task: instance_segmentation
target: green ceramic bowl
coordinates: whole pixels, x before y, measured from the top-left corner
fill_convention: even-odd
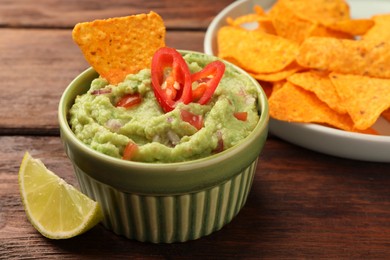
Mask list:
[[[258,109],[261,116],[253,132],[238,145],[222,152],[202,159],[177,163],[160,163],[156,164],[126,161],[108,156],[93,150],[76,138],[69,125],[67,118],[69,109],[73,104],[76,96],[87,92],[91,81],[99,75],[91,68],[87,69],[72,81],[62,95],[59,106],[59,122],[61,136],[66,153],[72,162],[82,192],[99,202],[102,207],[104,214],[103,224],[117,234],[123,235],[128,238],[156,243],[166,243],[193,240],[209,234],[221,228],[232,220],[244,205],[252,184],[257,165],[258,157],[264,145],[267,136],[269,115],[266,96],[259,84],[245,72],[234,65],[230,64],[236,70],[248,76],[258,88]]]

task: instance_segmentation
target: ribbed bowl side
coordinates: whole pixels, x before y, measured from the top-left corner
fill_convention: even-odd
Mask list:
[[[156,243],[163,243],[182,242],[200,238],[220,229],[236,216],[245,203],[256,171],[257,158],[252,164],[230,180],[206,190],[192,193],[168,196],[142,195],[122,192],[112,187],[97,181],[74,166],[75,170],[82,192],[99,202],[102,207],[105,217],[102,223],[117,234],[140,241],[146,241]]]

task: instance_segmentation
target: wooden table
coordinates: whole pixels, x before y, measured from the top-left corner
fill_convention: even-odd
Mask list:
[[[390,253],[390,164],[364,162],[338,158],[318,153],[298,147],[271,136],[267,140],[247,203],[237,217],[220,231],[195,241],[171,244],[154,244],[132,241],[116,235],[99,225],[83,235],[68,240],[54,241],[42,237],[28,222],[20,199],[17,181],[18,170],[24,151],[28,150],[35,157],[41,158],[48,167],[69,182],[77,186],[71,165],[65,154],[60,140],[57,119],[57,107],[61,94],[70,81],[88,66],[71,37],[71,29],[78,22],[145,12],[153,10],[162,15],[167,27],[167,45],[181,49],[203,50],[203,40],[207,26],[217,13],[233,1],[229,0],[210,1],[204,0],[169,0],[99,1],[20,0],[0,2],[0,195],[0,259],[58,258],[77,259],[106,258],[170,259],[183,258],[232,258],[236,259],[259,258],[366,258],[387,258]]]

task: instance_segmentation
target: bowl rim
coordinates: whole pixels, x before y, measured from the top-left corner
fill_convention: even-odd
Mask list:
[[[130,175],[136,172],[144,173],[147,172],[155,172],[149,176],[154,177],[162,177],[167,171],[171,171],[171,177],[178,176],[184,177],[182,172],[190,172],[195,168],[205,169],[211,165],[222,165],[224,161],[231,159],[234,154],[245,151],[247,147],[254,143],[256,139],[258,139],[265,135],[265,140],[268,133],[269,113],[266,95],[259,83],[245,71],[235,65],[214,56],[195,51],[179,50],[182,55],[189,53],[205,55],[223,61],[224,63],[247,76],[250,80],[258,89],[258,108],[260,113],[260,117],[253,131],[238,144],[222,152],[202,158],[182,162],[162,163],[138,162],[124,160],[101,153],[93,149],[77,138],[71,129],[68,120],[69,102],[74,103],[74,94],[73,92],[77,85],[86,78],[93,80],[99,76],[91,66],[85,70],[74,79],[70,83],[66,88],[61,96],[58,108],[58,118],[61,136],[65,145],[64,138],[86,156],[89,156],[102,163],[112,165],[122,169],[130,167],[133,171],[128,173]],[[126,184],[121,185],[119,180],[110,180],[106,178],[99,178],[99,176],[93,176],[103,182],[107,182],[112,185],[117,185],[125,188]],[[233,173],[227,174],[225,180],[239,173],[238,169]],[[215,184],[222,179],[219,177],[212,181]],[[239,167],[241,170],[246,167],[241,163]],[[69,152],[66,148],[65,150],[69,157]],[[259,152],[255,159],[259,156],[262,146]],[[246,166],[250,165],[247,160]],[[73,160],[76,158],[69,158]]]

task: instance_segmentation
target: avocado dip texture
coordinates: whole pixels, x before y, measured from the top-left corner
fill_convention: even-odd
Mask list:
[[[205,105],[194,103],[184,104],[179,102],[173,111],[165,113],[161,108],[155,97],[152,87],[150,69],[143,69],[139,73],[128,75],[123,82],[116,85],[111,85],[104,79],[100,77],[93,81],[88,92],[77,97],[69,112],[69,123],[77,138],[93,149],[107,155],[122,158],[124,149],[129,142],[135,142],[138,146],[138,150],[132,159],[134,161],[163,163],[187,161],[205,157],[229,148],[237,144],[247,136],[255,127],[259,119],[257,102],[258,89],[245,75],[241,74],[231,66],[227,64],[225,72],[211,100]],[[199,71],[206,65],[216,59],[211,57],[196,53],[185,54],[184,58],[192,73]],[[139,93],[142,98],[142,102],[128,109],[116,106],[117,102],[125,95]],[[200,130],[182,119],[181,114],[182,109],[198,116],[202,116],[204,124]],[[243,112],[247,115],[245,120],[235,117],[236,112]]]

